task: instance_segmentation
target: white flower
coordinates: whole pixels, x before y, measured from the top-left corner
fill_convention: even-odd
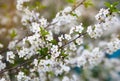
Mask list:
[[[72,7],[67,7],[62,11],[63,15],[65,13],[69,13],[72,9]]]
[[[65,38],[66,40],[70,40],[71,38],[71,36],[69,34],[65,34]]]
[[[79,38],[77,38],[76,41],[77,44],[80,45],[83,43],[83,38],[81,37]]]
[[[72,42],[69,46],[70,50],[74,51],[77,50],[76,45],[73,43]]]
[[[32,22],[32,25],[30,29],[33,33],[38,33],[40,30],[40,25],[38,23]]]
[[[2,60],[3,56],[0,55],[0,60]]]
[[[70,79],[66,76],[64,76],[62,80],[63,81],[70,81]]]
[[[10,42],[8,46],[9,49],[14,49],[16,45],[16,43],[19,41],[17,40]]]
[[[54,52],[58,51],[58,46],[57,45],[53,45],[51,49],[52,52]]]
[[[59,38],[58,36],[59,41],[62,41],[64,38],[62,34]]]
[[[47,37],[46,40],[51,41],[53,40],[53,36],[51,31],[50,30],[48,35],[45,36]]]
[[[60,53],[59,50],[58,46],[57,45],[53,45],[51,49],[52,58],[54,59],[54,58],[58,57]]]
[[[31,0],[17,0],[17,6],[16,4],[17,10],[22,10],[23,8],[23,3],[25,2],[29,2]]]
[[[64,25],[69,24],[73,21],[75,21],[77,19],[74,15],[73,17],[71,14],[68,13],[71,11],[71,7],[68,7],[66,8],[62,11],[58,12],[55,18],[53,19],[52,24],[55,23],[56,26],[60,26]]]
[[[38,64],[38,60],[36,59],[34,59],[33,63],[36,67]]]
[[[0,48],[3,48],[3,44],[0,43]]]
[[[7,52],[7,61],[11,62],[9,63],[14,63],[15,56],[12,51],[8,51],[10,52]]]
[[[62,70],[66,71],[64,72],[69,72],[70,71],[70,67],[69,67],[65,65],[61,65]]]
[[[98,47],[97,47],[93,49],[90,55],[90,58],[88,60],[91,65],[97,65],[95,64],[100,63],[104,55],[103,54],[99,49]]]
[[[69,34],[70,32],[70,34],[74,33],[75,28],[73,26],[70,30]]]
[[[0,60],[0,71],[6,67],[6,64],[4,63]]]
[[[8,81],[4,79],[6,78],[1,78],[0,81]]]
[[[105,20],[105,19],[109,13],[109,9],[102,9],[104,8],[100,9],[99,13],[95,16],[96,20],[100,20],[101,21]]]
[[[58,42],[59,47],[63,46],[62,45],[62,42]]]
[[[112,39],[114,40],[110,42],[107,44],[107,53],[111,54],[117,50],[120,49],[120,40],[118,38],[114,38],[116,39]]]
[[[21,58],[25,56],[28,52],[28,49],[26,48],[21,48],[23,49],[18,52],[19,58]]]
[[[102,28],[100,24],[95,24],[95,29],[94,30],[96,37],[100,37],[103,33],[103,32]]]
[[[25,76],[23,72],[19,72],[17,76],[18,81],[21,81],[24,76]]]
[[[80,25],[75,27],[75,31],[81,33],[82,33],[82,32],[84,28],[82,26],[82,22]]]
[[[46,19],[42,17],[42,18],[38,20],[40,23],[41,28],[42,27],[46,27],[48,24],[47,19]]]
[[[83,66],[87,63],[86,58],[81,56],[81,57],[76,58],[77,62],[77,66],[79,67]]]

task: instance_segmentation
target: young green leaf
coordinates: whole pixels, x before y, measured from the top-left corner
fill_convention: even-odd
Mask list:
[[[11,30],[13,31],[10,33],[11,38],[15,38],[17,35],[16,31],[15,30]]]
[[[105,2],[104,5],[109,8],[110,6],[111,8],[111,4],[107,2]]]
[[[89,6],[93,6],[93,4],[91,0],[87,0],[84,2],[84,5],[87,9]]]
[[[113,2],[115,3],[111,4],[107,2],[104,3],[106,7],[108,7],[111,13],[114,12],[120,13],[118,12],[120,12],[117,8],[116,6],[119,4],[119,0],[118,2]]]
[[[46,47],[44,48],[42,48],[38,50],[38,52],[44,59],[48,54],[48,48]]]
[[[49,34],[49,32],[42,27],[40,27],[40,33],[43,37]]]

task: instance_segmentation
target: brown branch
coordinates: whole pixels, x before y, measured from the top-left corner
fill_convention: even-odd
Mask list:
[[[23,63],[18,65],[11,68],[5,69],[1,71],[0,70],[0,75],[1,75],[5,72],[13,70],[17,70],[18,68],[27,64],[31,62],[36,58],[38,58],[38,55],[35,55],[33,58],[28,60]],[[41,56],[39,59],[42,58]]]
[[[32,61],[33,60],[29,60],[25,62],[14,67],[7,69],[3,69],[5,70],[0,71],[0,75],[2,75],[2,73],[16,69],[14,70],[18,69],[17,68],[27,64],[28,63]]]
[[[61,48],[62,48],[71,43],[82,36],[88,33],[86,33],[86,32],[82,34],[81,34],[77,37],[65,44],[60,47]]]
[[[76,9],[81,5],[83,5],[86,0],[82,0],[84,1],[78,3],[75,7],[73,7],[72,11],[70,13]]]

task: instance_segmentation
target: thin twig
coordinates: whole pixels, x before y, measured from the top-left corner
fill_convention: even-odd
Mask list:
[[[35,55],[33,59],[28,60],[23,63],[18,65],[11,68],[5,69],[1,71],[0,70],[0,75],[2,75],[2,73],[13,70],[17,70],[19,66],[20,67],[23,66],[31,62],[37,57],[38,59],[38,55]],[[42,58],[41,56],[39,59]]]
[[[73,8],[70,13],[76,9],[81,5],[83,5],[86,0],[82,0],[84,1],[80,2],[74,7]]]
[[[60,47],[61,48],[62,48],[74,41],[84,35],[87,34],[86,32],[82,34],[81,34],[77,37],[65,44]]]

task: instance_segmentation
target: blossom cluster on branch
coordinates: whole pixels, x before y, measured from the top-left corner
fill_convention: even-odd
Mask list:
[[[88,0],[79,1],[75,6],[71,7],[67,7],[56,14],[55,18],[53,18],[51,22],[48,22],[46,18],[42,17],[41,14],[33,10],[30,10],[29,7],[24,7],[24,3],[29,3],[30,0],[17,0],[17,9],[22,15],[21,21],[22,25],[26,27],[29,30],[30,34],[22,39],[23,40],[15,40],[9,43],[7,53],[6,51],[6,56],[4,57],[0,55],[0,77],[1,75],[0,81],[8,81],[12,80],[12,74],[16,81],[79,81],[80,78],[75,74],[71,75],[70,74],[71,68],[77,67],[82,68],[86,68],[86,67],[90,68],[102,63],[104,61],[106,62],[105,54],[108,53],[112,53],[120,48],[120,42],[119,38],[115,37],[113,41],[105,43],[106,47],[94,46],[93,47],[88,44],[86,47],[86,38],[86,37],[95,39],[100,38],[103,34],[104,36],[104,32],[109,31],[109,30],[111,26],[113,27],[120,22],[118,18],[116,13],[111,11],[109,8],[105,9],[102,8],[95,17],[96,21],[97,22],[93,25],[87,26],[87,28],[85,28],[83,23],[81,22],[77,22],[78,18],[82,16],[82,12],[80,12],[79,8],[84,5],[87,1]],[[68,27],[68,29],[64,34],[61,28],[63,27]],[[57,76],[61,76],[64,75],[62,78],[56,79]],[[72,76],[70,78],[66,75],[68,75]],[[92,79],[91,77],[91,81],[95,81]],[[1,43],[0,47],[2,47]],[[88,45],[89,48],[87,48]],[[8,77],[5,76],[8,75]]]

